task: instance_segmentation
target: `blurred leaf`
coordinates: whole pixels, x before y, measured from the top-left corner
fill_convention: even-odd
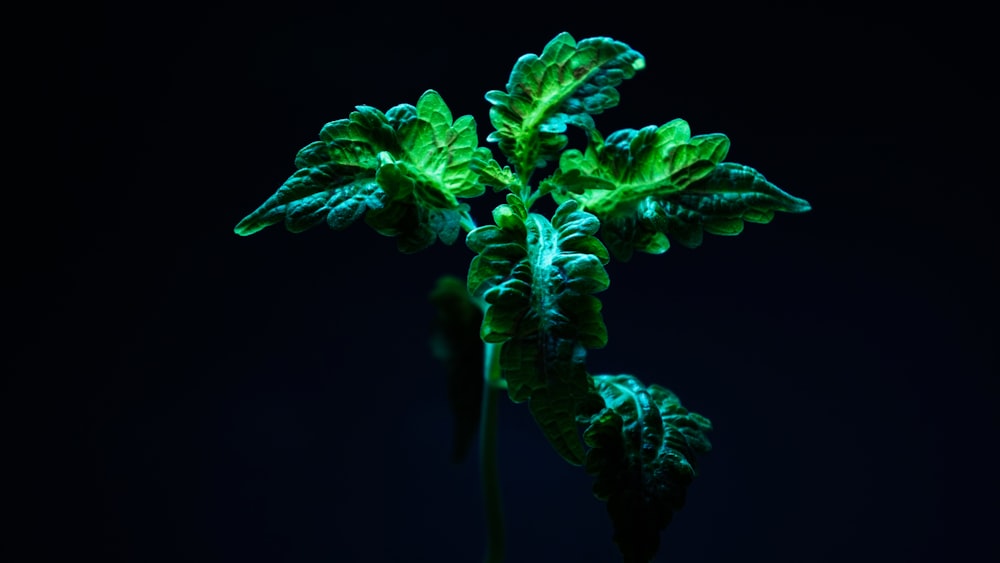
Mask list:
[[[432,337],[432,347],[435,356],[443,362],[447,372],[447,392],[454,422],[452,459],[456,462],[464,459],[478,432],[484,380],[484,346],[479,336],[483,315],[479,306],[469,294],[463,281],[454,276],[441,277],[429,298],[437,310]]]

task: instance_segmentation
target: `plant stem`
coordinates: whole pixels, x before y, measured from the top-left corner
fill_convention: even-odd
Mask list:
[[[485,351],[484,366],[484,381],[481,411],[479,448],[481,482],[487,526],[487,543],[484,561],[488,563],[500,563],[504,557],[504,528],[497,458],[497,396],[506,386],[501,374],[499,363],[499,353],[500,345],[487,343]]]

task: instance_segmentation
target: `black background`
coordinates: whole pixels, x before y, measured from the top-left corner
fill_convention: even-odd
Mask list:
[[[196,561],[475,561],[481,557],[483,528],[475,460],[449,463],[451,426],[441,369],[429,352],[430,290],[439,274],[464,275],[472,253],[459,243],[405,256],[364,225],[292,235],[278,227],[241,239],[231,229],[291,174],[293,157],[327,121],[344,117],[359,103],[385,109],[436,88],[457,115],[473,114],[483,139],[490,129],[484,91],[503,88],[516,57],[542,48],[559,31],[624,40],[647,57],[647,69],[620,87],[622,104],[596,119],[602,132],[686,118],[695,133],[725,132],[733,142],[729,160],[754,166],[782,188],[811,202],[814,211],[748,227],[738,238],[707,237],[702,247],[608,265],[612,286],[602,297],[611,342],[588,358],[593,372],[630,372],[673,388],[690,408],[712,418],[714,451],[705,458],[687,505],[664,534],[658,561],[996,561],[997,314],[992,133],[996,120],[982,15],[925,13],[918,19],[880,21],[806,11],[749,12],[620,6],[558,8],[419,2],[331,4],[309,6],[102,4],[38,14],[31,39],[10,48],[14,122],[25,124],[8,188],[7,317],[14,334],[4,355],[5,465],[15,469],[6,498],[5,560]],[[510,561],[616,561],[604,507],[589,494],[590,478],[551,452],[524,407],[503,401],[500,450]],[[473,203],[480,224],[498,199],[491,195]]]

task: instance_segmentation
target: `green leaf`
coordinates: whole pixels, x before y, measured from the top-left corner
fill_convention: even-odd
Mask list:
[[[287,180],[282,187],[259,208],[241,221],[235,228],[236,233],[245,236],[253,234],[270,225],[283,221],[290,232],[296,233],[304,231],[326,221],[330,228],[337,230],[345,228],[363,215],[369,209],[377,209],[383,207],[386,196],[377,183],[366,177],[342,173],[335,164],[326,163],[300,169]]]
[[[743,231],[744,222],[769,223],[777,211],[793,213],[810,211],[809,202],[788,194],[770,182],[753,168],[735,163],[721,163],[710,173],[679,192],[644,198],[631,216],[620,216],[604,221],[602,237],[618,258],[625,259],[635,250],[653,253],[663,253],[669,247],[668,236],[688,248],[695,248],[701,244],[704,232],[717,235],[737,235]]]
[[[486,98],[492,105],[489,118],[495,129],[487,140],[498,142],[500,149],[522,176],[556,158],[567,142],[567,124],[590,130],[594,127],[592,117],[618,104],[619,95],[615,87],[644,67],[644,58],[626,44],[604,37],[584,39],[577,43],[569,33],[561,33],[547,44],[540,55],[528,54],[521,57],[514,66],[505,91],[494,90],[487,93]]]
[[[575,149],[565,151],[560,159],[559,168],[545,183],[553,185],[549,189],[558,194],[580,194],[575,198],[583,202],[588,210],[602,218],[622,215],[633,211],[639,202],[650,196],[662,196],[683,190],[692,183],[708,175],[728,153],[729,139],[720,134],[703,135],[691,137],[688,123],[678,119],[661,126],[649,126],[639,130],[627,129],[612,133],[605,142],[596,133],[592,134],[585,154]]]
[[[711,429],[711,423],[700,415],[687,411],[672,392],[658,385],[645,386],[632,375],[601,375],[593,377],[594,385],[606,404],[605,408],[593,416],[583,438],[589,447],[585,468],[595,479],[593,490],[596,497],[607,502],[607,508],[615,529],[614,539],[627,562],[649,562],[658,550],[660,533],[670,522],[674,513],[683,507],[688,487],[696,474],[696,455],[708,452],[711,446],[705,434]]]
[[[472,160],[491,157],[488,148],[479,148],[475,120],[467,115],[453,121],[451,112],[439,94],[430,89],[420,97],[416,107],[416,117],[401,124],[398,133],[406,163],[411,165],[408,171],[419,185],[418,198],[426,198],[432,207],[455,206],[454,198],[477,197],[485,191],[478,179],[478,175],[470,167]]]
[[[482,184],[493,187],[495,192],[497,192],[507,189],[513,193],[517,193],[516,187],[521,187],[521,179],[507,166],[501,167],[499,163],[492,158],[486,158],[484,159],[473,159],[470,165],[473,171],[477,173]]]
[[[584,367],[586,349],[605,346],[608,333],[600,315],[601,303],[593,294],[608,288],[608,277],[604,267],[610,257],[602,243],[593,236],[600,224],[593,215],[581,211],[574,200],[557,207],[551,221],[535,213],[529,214],[519,197],[509,194],[505,203],[494,210],[494,224],[478,228],[467,235],[467,244],[477,254],[469,268],[468,286],[470,293],[488,304],[481,331],[482,340],[492,343],[502,343],[500,363],[510,398],[516,402],[530,401],[531,412],[554,448],[569,462],[578,465],[584,461],[584,452],[577,428],[577,417],[590,415],[600,406]]]
[[[486,188],[471,163],[489,160],[488,148],[479,147],[475,123],[471,115],[455,119],[437,91],[427,90],[414,106],[402,103],[385,113],[368,106],[359,106],[348,118],[328,123],[320,132],[320,139],[299,151],[296,160],[297,171],[262,205],[238,224],[234,230],[241,235],[249,235],[283,220],[291,232],[300,232],[325,221],[332,229],[343,229],[362,217],[380,234],[397,237],[400,250],[411,253],[432,244],[438,238],[449,244],[455,241],[462,229],[471,230],[473,223],[467,206],[458,199],[480,196]]]
[[[456,462],[464,459],[478,432],[482,394],[483,390],[484,346],[479,337],[483,314],[479,304],[467,292],[465,282],[452,276],[441,277],[429,297],[437,312],[434,323],[431,343],[434,355],[444,363],[447,375],[447,394],[454,422],[452,460]]]
[[[635,250],[656,254],[666,252],[672,237],[685,246],[694,247],[701,243],[703,232],[724,235],[735,235],[742,231],[744,221],[766,223],[772,219],[775,211],[802,212],[809,210],[809,204],[780,190],[752,168],[723,161],[729,149],[729,139],[721,134],[691,136],[687,122],[677,119],[660,126],[649,126],[639,130],[627,129],[615,132],[605,140],[593,132],[586,151],[568,150],[561,155],[558,169],[540,185],[540,191],[552,193],[556,201],[577,200],[590,212],[599,217],[602,225],[600,236],[616,258],[627,261]]]

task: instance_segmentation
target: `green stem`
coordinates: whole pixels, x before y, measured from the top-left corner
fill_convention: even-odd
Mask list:
[[[504,557],[504,528],[497,458],[497,396],[506,386],[501,374],[499,363],[499,353],[500,345],[487,343],[485,351],[484,372],[484,381],[481,412],[479,448],[481,480],[487,528],[487,545],[485,559],[485,563],[500,563]]]
[[[523,200],[525,204],[525,208],[530,211],[532,207],[537,200],[542,194],[540,189],[535,189],[534,191],[530,191],[527,197]]]

